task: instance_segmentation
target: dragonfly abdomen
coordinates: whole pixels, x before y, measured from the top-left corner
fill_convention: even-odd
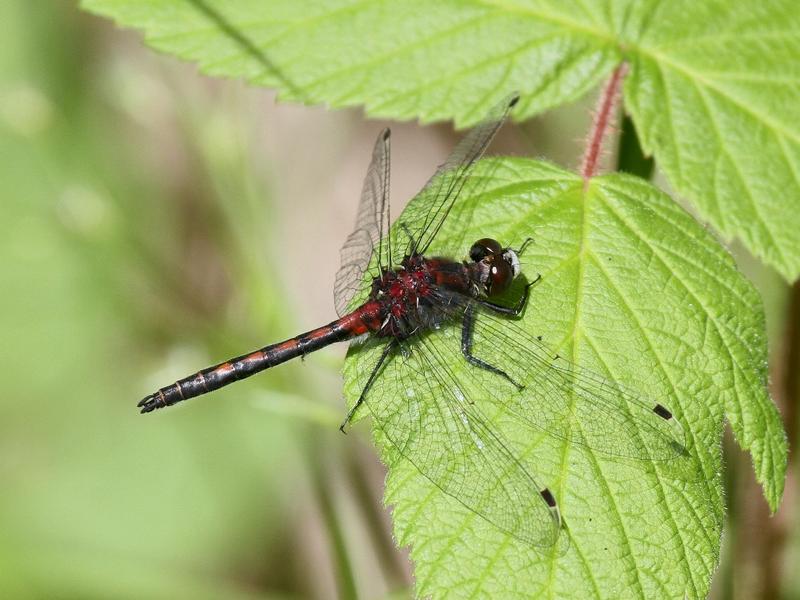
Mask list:
[[[165,387],[146,397],[138,404],[142,413],[150,412],[215,390],[234,382],[248,377],[269,368],[320,349],[331,344],[352,338],[374,329],[377,316],[376,309],[368,303],[355,311],[326,325],[276,344],[270,345],[247,354],[239,356],[205,369]]]

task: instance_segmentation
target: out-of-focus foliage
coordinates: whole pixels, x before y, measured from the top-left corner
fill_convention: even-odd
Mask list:
[[[313,507],[287,502],[304,487],[302,428],[261,408],[281,389],[301,393],[313,389],[313,377],[296,378],[296,366],[221,394],[215,400],[147,419],[138,415],[134,404],[145,392],[212,360],[263,343],[263,331],[279,336],[291,330],[291,319],[265,298],[283,294],[273,267],[266,262],[270,212],[268,182],[246,167],[253,138],[246,119],[253,114],[239,93],[215,100],[209,89],[176,77],[171,88],[166,67],[118,45],[107,45],[95,21],[70,7],[21,2],[0,2],[0,31],[4,40],[0,58],[0,195],[4,212],[0,224],[0,328],[2,332],[0,418],[0,594],[5,597],[249,597],[266,589],[291,589],[292,519]]]

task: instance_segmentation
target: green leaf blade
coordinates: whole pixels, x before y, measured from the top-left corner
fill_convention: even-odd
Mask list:
[[[602,80],[620,58],[610,35],[592,22],[592,16],[582,11],[560,13],[541,2],[504,7],[478,2],[360,2],[346,1],[311,3],[286,0],[266,4],[253,0],[150,0],[146,2],[127,0],[84,0],[83,8],[112,18],[122,25],[144,30],[147,42],[157,49],[197,63],[205,74],[226,77],[240,77],[259,85],[278,87],[283,99],[341,107],[363,105],[371,116],[429,121],[451,119],[464,126],[478,121],[486,110],[514,90],[524,91],[520,111],[529,115],[580,97]]]
[[[468,241],[489,235],[510,244],[531,235],[536,241],[523,258],[523,272],[543,275],[520,326],[591,371],[642,392],[671,408],[689,434],[690,448],[702,472],[696,476],[665,463],[620,461],[502,419],[494,424],[541,484],[550,487],[559,502],[571,546],[562,556],[556,548],[537,550],[504,533],[445,494],[399,456],[380,434],[376,438],[389,471],[385,501],[391,503],[398,542],[412,545],[419,595],[528,597],[539,594],[561,597],[706,597],[718,558],[723,512],[719,437],[726,412],[733,425],[746,421],[738,440],[751,451],[771,505],[779,498],[787,453],[778,416],[765,390],[763,318],[757,293],[738,273],[729,255],[692,219],[663,194],[636,178],[614,175],[595,179],[585,193],[580,178],[552,166],[532,161],[503,159],[479,164],[480,194],[460,201],[469,207],[445,225],[430,254],[466,252]],[[346,395],[352,404],[369,372],[368,361],[355,350],[345,365]],[[441,346],[440,353],[458,358],[458,350]]]
[[[746,246],[790,281],[800,275],[800,213],[797,209],[800,194],[800,71],[796,57],[800,54],[800,18],[794,2],[744,3],[709,3],[701,8],[695,3],[673,2],[661,12],[661,25],[642,32],[631,55],[631,75],[625,84],[625,107],[632,113],[645,148],[655,156],[676,190],[693,201],[703,216],[728,238],[739,237]]]

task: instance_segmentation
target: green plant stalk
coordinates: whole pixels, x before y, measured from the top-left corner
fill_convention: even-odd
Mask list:
[[[358,597],[352,563],[347,549],[347,545],[341,523],[335,507],[328,477],[320,465],[324,462],[321,453],[323,447],[319,444],[312,444],[308,451],[308,463],[315,497],[319,505],[324,523],[329,535],[329,539],[331,546],[331,553],[335,561],[335,574],[338,586],[338,598],[354,599]]]
[[[404,560],[400,554],[391,536],[390,530],[383,524],[385,516],[375,500],[375,494],[370,483],[366,469],[357,450],[348,452],[348,469],[353,492],[379,558],[379,564],[391,590],[402,586],[407,587],[411,584],[404,568]]]

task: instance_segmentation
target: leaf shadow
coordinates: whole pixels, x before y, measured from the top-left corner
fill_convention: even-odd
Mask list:
[[[254,59],[268,72],[275,76],[295,98],[303,100],[305,95],[302,91],[266,54],[256,43],[236,27],[223,15],[204,0],[188,0],[192,5],[216,25],[220,30],[237,44],[243,50]]]

